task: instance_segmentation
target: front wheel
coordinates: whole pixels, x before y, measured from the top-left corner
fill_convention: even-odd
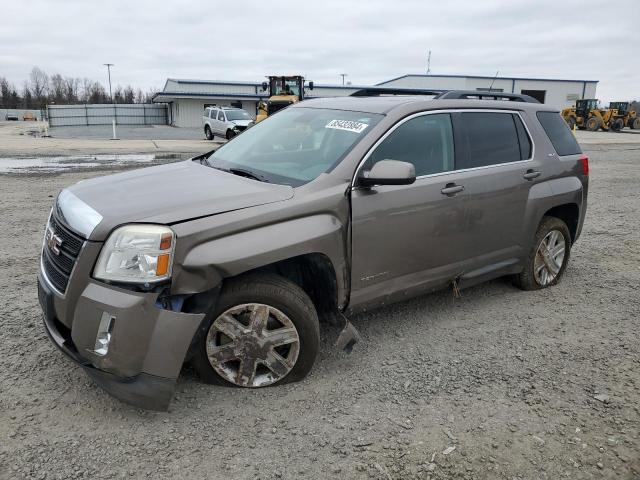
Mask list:
[[[271,274],[257,274],[230,280],[224,285],[216,306],[210,316],[206,332],[200,341],[193,359],[194,367],[204,382],[241,387],[256,388],[301,380],[309,373],[314,363],[319,347],[319,327],[317,313],[311,300],[301,288],[283,277]]]
[[[532,248],[525,261],[524,271],[514,277],[514,283],[523,290],[536,290],[555,285],[559,282],[568,264],[571,246],[571,237],[567,225],[557,217],[544,217],[535,235]]]
[[[231,140],[232,138],[236,136],[236,131],[231,129],[228,129],[226,133],[226,138],[227,140]]]
[[[587,120],[586,125],[586,129],[589,131],[596,131],[602,126],[600,120],[596,117],[591,117]]]
[[[631,120],[630,124],[631,129],[640,129],[640,117],[637,117]]]

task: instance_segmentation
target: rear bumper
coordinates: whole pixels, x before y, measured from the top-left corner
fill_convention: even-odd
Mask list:
[[[38,295],[43,314],[44,326],[52,342],[68,357],[83,368],[88,375],[101,387],[113,396],[130,405],[146,409],[165,411],[169,406],[186,351],[203,315],[192,315],[152,308],[138,296],[133,296],[104,287],[104,291],[88,286],[81,297],[71,330],[57,319],[55,303],[56,295],[39,272],[38,279]],[[118,316],[111,346],[106,356],[100,358],[92,352],[93,345],[88,345],[91,335],[95,340],[96,320],[102,311],[109,311]],[[134,350],[129,347],[132,337],[140,347]],[[141,310],[147,313],[143,319],[140,315]],[[113,300],[114,307],[104,303]],[[118,320],[121,320],[121,329],[118,333]],[[167,375],[159,375],[151,372],[161,372]]]

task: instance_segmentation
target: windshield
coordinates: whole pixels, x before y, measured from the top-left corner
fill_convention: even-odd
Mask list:
[[[237,109],[239,110],[227,110],[225,111],[227,120],[231,121],[238,120],[250,120],[251,118],[247,111]]]
[[[210,166],[225,170],[241,170],[256,178],[269,182],[297,186],[303,185],[332,168],[358,143],[383,116],[377,114],[338,110],[307,108],[289,108],[269,117],[246,131],[214,152],[207,160]]]

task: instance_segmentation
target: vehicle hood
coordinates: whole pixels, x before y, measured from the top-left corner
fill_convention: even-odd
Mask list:
[[[57,211],[62,220],[69,226],[87,238],[98,241],[104,240],[113,228],[122,224],[146,222],[164,224],[172,224],[212,215],[285,200],[293,197],[294,191],[290,186],[269,184],[217,170],[193,161],[187,161],[162,165],[82,181],[62,191],[58,198]]]
[[[249,125],[249,124],[253,122],[253,120],[249,119],[245,120],[234,120],[230,122],[234,124],[235,125],[245,127]]]

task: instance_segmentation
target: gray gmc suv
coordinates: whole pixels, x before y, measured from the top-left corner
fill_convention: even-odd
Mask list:
[[[243,387],[261,387],[300,380],[310,372],[319,347],[319,318],[343,322],[345,328],[336,343],[348,349],[357,339],[357,332],[346,318],[353,313],[443,288],[462,288],[501,276],[510,276],[518,286],[528,291],[556,285],[567,266],[571,247],[579,236],[585,216],[588,185],[588,161],[556,109],[524,101],[467,100],[413,96],[379,96],[306,100],[281,111],[216,150],[189,160],[83,181],[59,192],[47,222],[37,287],[46,329],[54,343],[112,395],[131,404],[152,409],[167,409],[183,363],[190,361],[204,382]]]

